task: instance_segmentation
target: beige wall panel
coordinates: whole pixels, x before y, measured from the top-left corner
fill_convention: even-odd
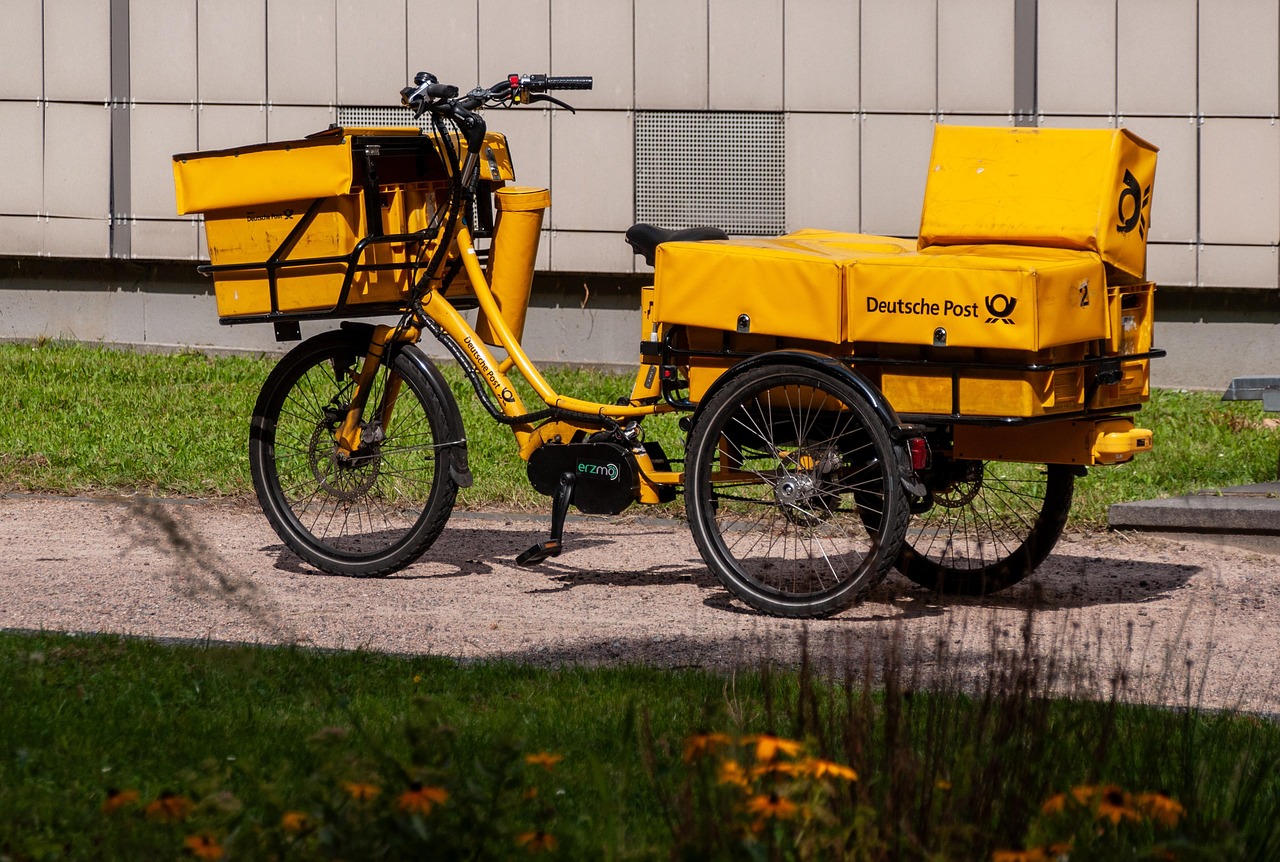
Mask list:
[[[1055,128],[1094,129],[1115,128],[1117,123],[1114,116],[1055,116],[1051,115],[1039,117],[1039,126],[1046,128]]]
[[[406,6],[404,0],[337,0],[337,100],[340,105],[394,106],[399,104],[399,91],[411,81],[412,73],[406,78]]]
[[[50,218],[45,225],[45,254],[55,257],[100,258],[109,257],[109,227],[110,223],[108,219],[73,218]]]
[[[634,100],[634,20],[632,0],[557,0],[551,6],[551,74],[561,76],[588,75],[594,78],[592,91],[566,91],[559,96],[577,108],[631,108]]]
[[[198,127],[197,150],[223,149],[261,143],[267,139],[267,111],[262,106],[220,105],[201,105],[197,117]]]
[[[918,235],[923,197],[932,143],[933,119],[927,116],[891,115],[865,115],[861,125],[861,229],[864,233],[913,237]]]
[[[267,110],[267,140],[274,141],[300,139],[312,133],[326,129],[337,119],[333,109],[324,107],[282,106],[276,105]]]
[[[54,215],[99,218],[109,218],[110,160],[110,112],[105,106],[61,104],[46,105],[44,153],[45,211]],[[49,245],[51,253],[56,253],[56,247]]]
[[[107,101],[110,97],[110,0],[48,0],[44,7],[44,83],[46,99],[70,101]]]
[[[783,0],[709,0],[709,33],[708,86],[710,107],[715,110],[776,110],[781,107],[783,98]]]
[[[628,273],[633,271],[633,260],[637,259],[621,233],[605,232],[586,232],[557,230],[550,233],[550,269],[555,272],[614,273]]]
[[[1197,279],[1197,247],[1193,244],[1174,244],[1152,243],[1147,247],[1147,279],[1161,286],[1195,286]],[[1157,295],[1157,306],[1160,301]]]
[[[937,0],[863,0],[861,35],[861,102],[863,110],[929,112],[936,110],[937,96]]]
[[[44,219],[31,215],[0,215],[0,255],[27,256],[40,256],[44,249]],[[5,295],[0,292],[0,298]]]
[[[478,21],[479,0],[413,0],[408,5],[408,80],[419,71],[426,71],[436,75],[440,81],[457,85],[464,92],[480,84],[478,65],[479,52]],[[497,78],[482,85],[490,86]]]
[[[129,47],[130,99],[135,102],[194,102],[197,97],[197,0],[129,0]]]
[[[634,223],[635,169],[634,121],[631,112],[558,112],[551,117],[551,187],[553,195],[552,227],[560,230],[624,231]]]
[[[1126,117],[1123,126],[1159,148],[1148,240],[1159,242],[1193,242],[1196,238],[1198,203],[1198,185],[1199,135],[1196,123],[1189,118],[1154,118]]]
[[[551,63],[550,0],[483,0],[479,5],[479,50],[480,86],[490,86],[512,73],[527,74],[547,74]],[[470,88],[462,86],[464,92]]]
[[[635,105],[641,109],[702,109],[708,106],[708,0],[642,0],[635,5],[635,46],[636,56]]]
[[[333,2],[318,2],[314,0],[268,0],[267,29],[268,101],[274,104],[303,105],[332,105],[336,97],[336,10]]]
[[[1204,245],[1199,250],[1198,284],[1202,287],[1275,288],[1280,284],[1280,266],[1278,262],[1276,246],[1238,246]]]
[[[1013,115],[1006,113],[1004,114],[985,115],[979,114],[950,114],[942,116],[938,119],[939,124],[974,127],[1007,127],[1011,128],[1015,125]]]
[[[1205,115],[1258,115],[1273,116],[1280,112],[1280,9],[1275,0],[1215,0],[1200,4],[1199,59],[1199,112]]]
[[[177,218],[171,156],[175,153],[190,152],[197,148],[197,112],[192,105],[136,105],[130,113],[131,156],[130,175],[130,217],[147,218]]]
[[[1197,42],[1196,0],[1118,0],[1117,74],[1118,110],[1120,114],[1159,114],[1192,115],[1196,109],[1196,64],[1194,60]]]
[[[784,106],[791,111],[853,111],[859,108],[860,6],[855,0],[786,0],[784,7]]]
[[[198,0],[198,78],[199,97],[202,102],[212,102],[262,104],[266,102],[267,59],[266,40],[266,0]]]
[[[202,239],[195,220],[139,220],[130,225],[130,246],[131,256],[136,259],[196,260],[200,255],[198,244]]]
[[[1045,113],[1111,114],[1115,112],[1116,62],[1116,0],[1039,0],[1037,18],[1038,109]]]
[[[43,97],[43,17],[41,0],[5,0],[4,26],[0,28],[0,99],[39,99]]]
[[[938,110],[947,113],[959,111],[994,113],[1014,111],[1014,0],[966,0],[962,3],[944,2],[938,3]]]
[[[0,211],[9,214],[35,214],[44,211],[43,175],[44,167],[44,110],[38,102],[0,102],[0,153],[4,153],[5,163],[4,191],[0,196]]]
[[[1267,119],[1229,119],[1209,118],[1204,120],[1201,131],[1201,241],[1212,244],[1249,244],[1270,245],[1280,241],[1280,157],[1280,126]]]
[[[787,167],[786,186],[786,226],[789,231],[810,227],[855,232],[859,231],[859,120],[854,114],[789,113],[787,117],[786,136]]]
[[[518,185],[551,189],[551,132],[550,111],[533,108],[521,108],[503,112],[491,112],[488,116],[490,129],[507,135]],[[555,215],[558,197],[556,191],[552,188],[552,207],[548,218],[544,220],[544,226],[550,226]]]

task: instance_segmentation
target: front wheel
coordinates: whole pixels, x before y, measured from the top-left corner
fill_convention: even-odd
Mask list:
[[[300,557],[325,572],[361,576],[382,576],[410,564],[439,536],[452,509],[457,489],[446,461],[439,458],[440,447],[448,442],[446,412],[422,371],[402,352],[378,369],[364,410],[361,447],[345,458],[337,450],[334,433],[345,416],[368,345],[367,333],[341,330],[317,335],[288,352],[268,377],[253,411],[249,449],[251,473],[259,502],[277,534]]]
[[[913,582],[946,595],[986,595],[1012,586],[1032,573],[1046,559],[1064,529],[1072,499],[1074,480],[1073,467],[1002,462],[940,460],[925,481],[931,492],[922,503],[930,506],[913,521],[897,562],[898,570]]]
[[[852,604],[884,578],[896,558],[910,512],[901,486],[897,453],[882,422],[855,387],[829,373],[802,366],[778,364],[750,370],[728,383],[706,404],[690,435],[685,474],[686,511],[693,536],[707,565],[733,594],[756,610],[787,617],[819,617],[833,614]]]

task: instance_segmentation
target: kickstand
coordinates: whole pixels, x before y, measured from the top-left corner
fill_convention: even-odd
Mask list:
[[[519,555],[516,559],[517,566],[533,566],[561,553],[564,527],[576,480],[576,474],[568,471],[561,474],[558,485],[552,499],[553,504],[551,534],[548,541],[534,545]]]

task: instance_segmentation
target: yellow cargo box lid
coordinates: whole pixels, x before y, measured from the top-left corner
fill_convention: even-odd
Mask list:
[[[326,134],[305,140],[270,143],[222,150],[177,154],[173,156],[173,170],[178,214],[198,213],[278,202],[308,200],[345,194],[351,191],[353,179],[351,136],[336,134]]]
[[[1145,278],[1147,234],[1149,230],[1157,148],[1127,130],[1090,129],[989,128],[937,125],[935,131],[919,234],[919,247],[989,243],[1043,246],[1096,252],[1107,263],[1131,275]]]

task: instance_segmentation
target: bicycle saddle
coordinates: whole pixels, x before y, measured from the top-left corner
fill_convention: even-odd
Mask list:
[[[654,257],[657,246],[667,242],[686,242],[710,240],[729,240],[728,234],[719,228],[711,227],[699,227],[671,230],[660,228],[638,222],[626,231],[625,238],[636,254],[642,255],[647,265],[654,266]]]

